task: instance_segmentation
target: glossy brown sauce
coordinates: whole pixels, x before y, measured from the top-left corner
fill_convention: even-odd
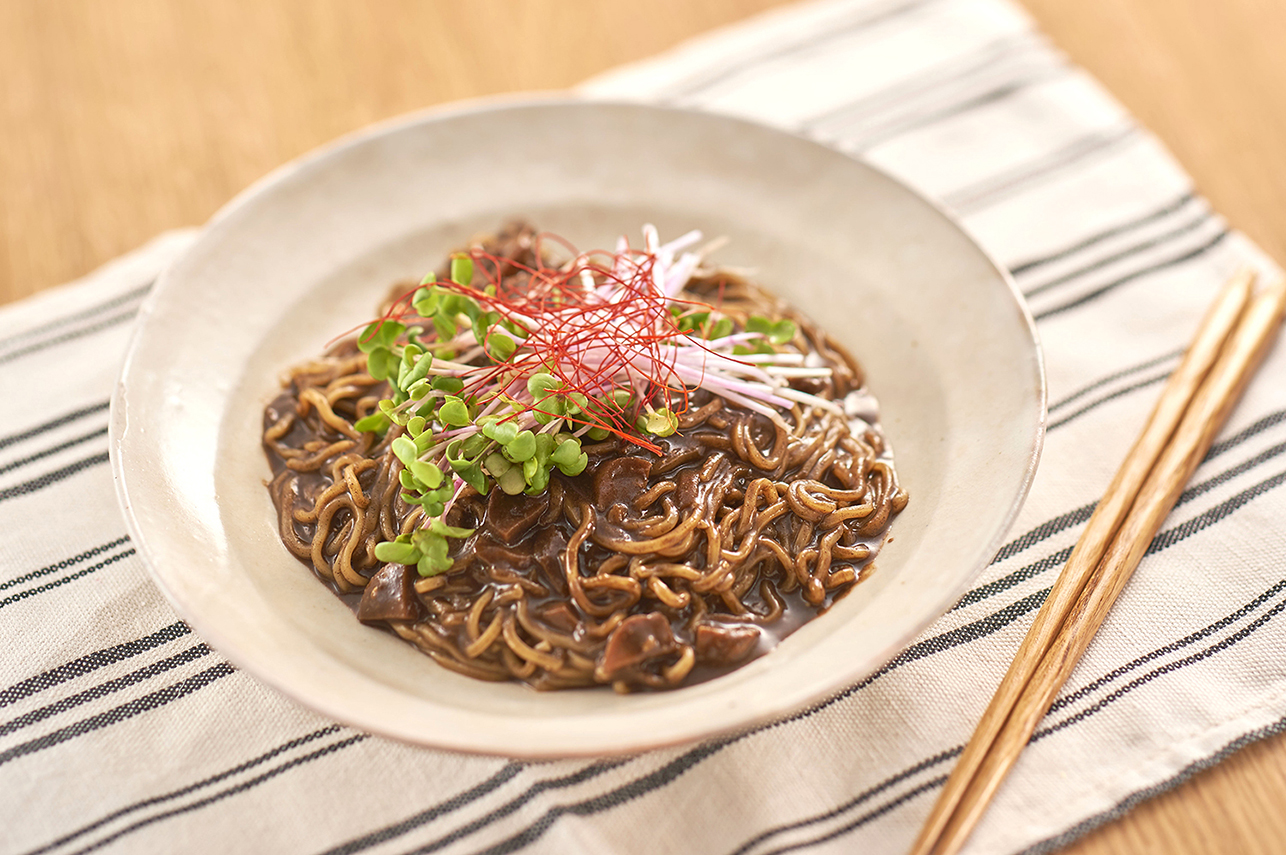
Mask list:
[[[570,599],[562,561],[582,517],[554,512],[562,505],[586,508],[592,516],[594,535],[576,551],[579,576],[589,578],[620,553],[597,541],[601,539],[632,543],[642,539],[637,523],[656,514],[659,498],[640,509],[637,500],[658,484],[672,482],[675,488],[665,493],[681,513],[710,504],[717,492],[734,500],[761,471],[730,454],[727,421],[716,420],[656,441],[664,451],[659,455],[617,439],[583,447],[591,459],[583,474],[571,478],[555,471],[546,494],[509,496],[495,489],[486,498],[470,491],[452,510],[447,523],[477,529],[473,535],[454,544],[449,584],[422,594],[414,590],[415,574],[409,567],[398,571],[395,600],[413,599],[414,624],[429,625],[463,649],[471,640],[459,612],[489,589],[494,599],[517,586],[525,587],[530,617],[590,647],[603,644],[593,631],[595,620]],[[851,590],[852,584],[827,592],[819,605],[806,602],[799,586],[784,591],[777,585],[770,603],[761,590],[760,577],[778,579],[781,569],[766,561],[740,597],[744,615],[722,610],[699,614],[652,601],[633,605],[630,615],[663,615],[675,642],[696,648],[696,663],[684,681],[688,684],[717,677],[770,651],[779,642]],[[321,472],[296,473],[279,514],[310,506],[335,481]],[[751,438],[760,449],[771,446],[775,430],[763,416],[726,408],[749,422]],[[281,440],[296,448],[329,440],[300,421]],[[872,559],[884,537],[884,530],[873,536],[851,538],[869,548],[873,557],[849,563],[863,580],[873,569]],[[285,391],[265,410],[265,428],[295,407],[296,397]],[[319,576],[356,613],[363,601],[362,594],[342,591],[332,581]],[[312,541],[316,524],[291,521],[300,541]],[[285,461],[267,448],[275,476],[285,471]],[[367,491],[374,487],[374,470],[358,477]],[[686,560],[698,569],[706,565],[699,549]],[[802,548],[816,548],[820,537],[815,534]],[[368,622],[388,628],[390,621],[367,617]],[[703,394],[693,399],[694,409],[709,399]],[[611,595],[594,600],[605,607],[612,604]],[[880,443],[880,459],[889,459],[879,437],[871,437]],[[376,588],[368,587],[365,599],[369,602]]]
[[[374,546],[419,526],[418,512],[399,498],[399,463],[388,450],[400,427],[380,438],[351,428],[388,390],[365,373],[364,360],[349,340],[315,362],[294,369],[284,390],[264,411],[264,447],[274,472],[270,485],[283,543],[367,623],[389,629],[446,667],[484,680],[518,679],[540,689],[607,684],[621,691],[670,688],[718,676],[765,653],[804,623],[824,611],[868,575],[891,518],[906,504],[879,428],[818,409],[785,413],[776,422],[696,390],[691,393],[677,434],[656,440],[660,455],[618,438],[584,447],[590,463],[578,477],[554,472],[547,491],[537,496],[463,492],[447,515],[447,524],[476,529],[468,538],[451,541],[452,568],[442,575],[421,579],[413,567],[377,562]],[[791,380],[792,388],[840,403],[862,393],[862,372],[847,353],[815,325],[772,296],[737,278],[719,274],[690,281],[688,294],[715,304],[738,325],[751,313],[796,321],[799,332],[791,346],[831,375]],[[520,225],[504,231],[484,247],[510,262],[501,272],[520,289],[526,267],[538,263],[532,228]]]

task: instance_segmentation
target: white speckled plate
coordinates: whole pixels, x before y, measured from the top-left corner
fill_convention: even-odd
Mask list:
[[[162,279],[146,305],[112,404],[111,459],[131,533],[160,587],[195,630],[235,664],[302,703],[356,727],[415,743],[466,751],[532,757],[610,754],[689,741],[789,713],[871,673],[949,606],[992,556],[1028,490],[1042,443],[1045,408],[1042,363],[1030,318],[1007,276],[941,211],[889,177],[836,151],[776,130],[706,114],[634,105],[544,99],[470,105],[393,122],[345,139],[276,172],[231,203]],[[757,270],[757,279],[793,302],[843,341],[866,367],[910,499],[870,580],[769,654],[720,679],[666,693],[618,695],[606,689],[539,693],[520,685],[479,682],[445,670],[387,632],[367,628],[281,546],[264,481],[270,473],[260,447],[260,416],[284,368],[321,350],[330,338],[364,320],[392,281],[418,276],[469,236],[519,215],[586,247],[604,245],[653,221],[664,238],[695,228],[731,239],[716,261]]]

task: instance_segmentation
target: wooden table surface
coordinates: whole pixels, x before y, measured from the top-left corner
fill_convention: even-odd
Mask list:
[[[0,304],[76,277],[168,228],[201,223],[237,192],[276,166],[334,137],[379,119],[444,101],[511,90],[563,88],[621,62],[647,57],[694,34],[780,4],[784,0],[448,0],[352,3],[348,0],[192,3],[181,0],[3,0],[0,4]],[[1286,15],[1281,0],[1022,0],[1057,44],[1095,75],[1167,144],[1215,207],[1277,259],[1286,262]],[[1082,855],[1138,853],[1278,853],[1286,846],[1286,739],[1285,734],[1255,744],[1080,840],[1066,851]]]

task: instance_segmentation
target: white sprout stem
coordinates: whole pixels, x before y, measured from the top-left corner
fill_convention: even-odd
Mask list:
[[[756,364],[769,363],[776,365],[798,365],[803,363],[805,358],[803,354],[795,353],[779,353],[775,354],[746,354],[730,356],[724,357],[734,361]]]
[[[466,482],[457,474],[453,472],[453,495],[444,503],[442,512],[438,518],[445,521],[455,502],[463,492],[466,486]]]
[[[845,417],[843,409],[832,401],[788,387],[782,387],[776,390],[781,397],[825,409],[840,416]]]
[[[805,367],[792,367],[771,365],[764,369],[769,374],[777,377],[788,378],[805,378],[828,377],[833,373],[830,368],[820,367],[815,368]]]

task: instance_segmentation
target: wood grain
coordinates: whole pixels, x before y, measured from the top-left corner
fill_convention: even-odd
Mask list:
[[[785,2],[781,0],[431,0],[307,0],[191,2],[176,0],[5,0],[0,3],[0,304],[76,277],[169,227],[201,223],[237,192],[276,166],[329,139],[379,119],[444,101],[512,90],[564,87],[615,64],[649,56],[691,35]],[[1286,261],[1286,51],[1286,3],[1269,0],[1022,0],[1058,45],[1094,74],[1169,146],[1218,210],[1277,258]],[[1252,745],[1176,790],[1145,803],[1070,847],[1078,855],[1130,853],[1277,853],[1286,834],[1286,735]]]
[[[15,299],[82,274],[167,228],[202,223],[237,192],[278,165],[318,145],[377,120],[451,100],[515,90],[564,88],[616,64],[652,55],[689,36],[779,4],[784,0],[655,0],[646,4],[621,0],[433,0],[228,2],[191,3],[174,0],[4,0],[0,10],[0,303]]]

